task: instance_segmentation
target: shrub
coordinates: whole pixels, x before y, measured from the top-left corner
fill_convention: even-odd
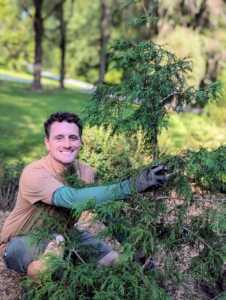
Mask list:
[[[10,211],[14,208],[16,200],[16,196],[18,188],[20,175],[24,167],[24,162],[18,159],[5,159],[3,156],[0,160],[0,210],[6,211]]]
[[[187,74],[192,70],[190,62],[179,58],[153,42],[147,41],[137,44],[132,41],[117,41],[113,49],[113,60],[117,62],[117,67],[124,70],[124,80],[119,84],[107,84],[98,86],[85,112],[85,121],[91,126],[101,126],[114,137],[111,143],[119,147],[122,143],[117,143],[120,133],[131,137],[142,131],[142,145],[139,156],[144,155],[155,163],[163,162],[168,166],[170,175],[167,183],[163,188],[140,194],[134,191],[129,201],[109,201],[95,206],[95,199],[91,199],[80,208],[72,213],[75,218],[79,217],[84,210],[96,213],[94,219],[100,220],[108,226],[98,236],[102,238],[117,237],[121,244],[115,248],[121,252],[120,263],[114,263],[109,267],[95,268],[90,254],[83,262],[76,253],[77,260],[72,264],[70,258],[62,260],[58,257],[51,256],[47,262],[48,266],[40,276],[38,289],[29,291],[30,299],[40,299],[45,293],[48,299],[129,299],[175,299],[179,289],[182,296],[187,299],[195,299],[196,293],[190,282],[191,278],[198,284],[206,281],[214,287],[220,282],[222,292],[224,283],[224,273],[223,266],[226,254],[225,239],[226,220],[225,199],[221,192],[225,192],[225,182],[226,166],[225,162],[226,146],[210,151],[203,148],[196,152],[187,150],[175,155],[160,155],[158,139],[162,129],[167,127],[170,108],[177,112],[184,105],[195,103],[204,104],[219,97],[220,86],[218,82],[199,90],[186,85]],[[154,19],[152,15],[146,13],[139,18],[131,23],[151,25]],[[113,160],[125,165],[128,163],[131,168],[130,177],[139,171],[134,170],[130,161],[124,158],[122,153],[121,157]],[[151,257],[155,260],[155,268],[147,269]],[[107,158],[104,152],[100,165],[105,167]],[[102,150],[94,139],[91,143],[94,149]],[[59,230],[65,222],[55,224]],[[69,245],[68,252],[72,253],[73,245]],[[77,243],[75,252],[79,249],[79,243]],[[108,178],[104,170],[103,178]],[[108,140],[102,144],[107,147]],[[118,173],[118,181],[122,178]],[[73,184],[71,176],[69,184]],[[145,2],[139,0],[130,2]],[[123,178],[126,173],[122,170]],[[63,232],[67,241],[68,236]],[[57,273],[58,278],[53,279]],[[74,184],[79,184],[75,179]]]
[[[110,135],[110,131],[105,131],[102,126],[101,128],[94,127],[92,128],[85,128],[83,135],[83,145],[78,159],[94,167],[96,171],[97,177],[101,180],[107,182],[107,181],[118,180],[118,178],[127,178],[134,168],[137,168],[142,165],[146,163],[151,158],[143,156],[144,151],[145,153],[142,134],[139,132],[135,134],[130,137],[122,134],[118,134],[113,136]]]

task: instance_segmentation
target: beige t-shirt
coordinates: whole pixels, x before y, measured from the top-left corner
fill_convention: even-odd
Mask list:
[[[19,235],[19,231],[27,232],[31,230],[35,223],[37,226],[37,217],[41,215],[44,211],[51,215],[54,213],[54,206],[49,205],[42,202],[41,201],[50,196],[59,188],[63,186],[56,174],[50,162],[49,155],[39,160],[30,164],[23,170],[19,184],[19,189],[16,204],[13,210],[8,217],[2,229],[0,248],[0,254],[3,255],[7,245],[9,243],[13,236]],[[93,168],[77,161],[75,161],[78,177],[87,183],[94,183],[95,174]]]

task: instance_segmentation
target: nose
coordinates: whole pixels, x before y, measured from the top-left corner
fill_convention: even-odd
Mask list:
[[[70,139],[69,138],[65,138],[64,143],[64,147],[66,148],[70,148],[71,146]]]

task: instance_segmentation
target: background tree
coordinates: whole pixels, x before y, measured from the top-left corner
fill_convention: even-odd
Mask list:
[[[12,4],[7,0],[1,0],[0,3],[1,8],[0,15],[0,35],[1,55],[1,59],[0,57],[1,64],[4,64],[11,68],[15,70],[21,70],[25,62],[31,60],[34,56],[31,54],[33,46],[33,33],[29,26],[29,20],[23,15],[19,12],[17,6]]]
[[[68,23],[70,20],[74,12],[74,0],[69,0],[71,1],[66,1],[60,5],[59,6],[52,15],[52,16],[47,23],[45,31],[45,38],[46,38],[52,43],[60,48],[60,69],[59,86],[60,88],[64,88],[65,71],[65,58],[66,54],[67,38],[67,29]]]
[[[116,15],[121,11],[120,8],[119,10],[121,1],[117,1],[101,0],[100,9],[101,13],[100,14],[100,58],[99,73],[99,77],[97,83],[101,85],[104,81],[104,73],[106,72],[107,66],[107,45],[113,29],[116,24]]]
[[[67,47],[66,68],[68,76],[80,79],[82,81],[86,81],[92,83],[97,82],[98,78],[99,56],[99,16],[100,12],[99,8],[100,4],[99,1],[95,1],[87,0],[84,6],[84,1],[79,0],[75,2],[74,8],[74,12],[70,22],[67,27]]]
[[[24,3],[26,2],[22,0],[18,3],[20,3],[21,8],[25,10],[25,11],[30,17],[33,23],[34,30],[35,34],[35,39],[34,72],[34,78],[31,88],[37,90],[42,89],[41,81],[42,59],[42,42],[44,30],[44,26],[43,23],[65,0],[58,1],[54,2],[53,1],[50,7],[50,4],[46,2],[47,7],[44,7],[44,0],[34,0],[33,3],[30,0],[28,3]],[[35,11],[33,16],[30,12],[31,7],[32,9],[32,4],[34,5]],[[46,9],[46,13],[44,17],[42,16],[43,10],[44,9]]]
[[[195,286],[211,286],[215,298],[224,299],[225,274],[223,267],[226,253],[225,242],[225,197],[220,193],[225,187],[225,176],[226,168],[225,159],[226,147],[221,147],[210,152],[203,148],[196,152],[187,150],[175,155],[166,155],[160,152],[158,138],[162,128],[166,127],[171,111],[178,112],[184,104],[203,103],[216,100],[219,96],[220,86],[217,82],[199,89],[187,85],[186,79],[192,68],[191,62],[186,59],[181,59],[161,46],[150,41],[139,42],[120,40],[114,44],[112,59],[117,62],[117,66],[125,70],[124,80],[119,84],[108,84],[98,85],[85,112],[85,120],[92,126],[101,126],[115,134],[122,132],[131,136],[141,130],[144,144],[139,151],[149,156],[154,164],[161,162],[168,166],[171,176],[166,186],[158,191],[139,194],[135,190],[130,200],[124,202],[112,201],[99,205],[95,205],[95,199],[89,199],[80,210],[76,210],[73,215],[78,218],[84,210],[95,213],[95,219],[99,219],[107,225],[106,229],[98,235],[103,238],[116,235],[122,245],[114,247],[122,252],[120,262],[97,270],[90,259],[81,260],[76,249],[71,244],[67,249],[71,255],[63,261],[53,254],[48,261],[49,269],[41,274],[39,288],[29,291],[29,298],[37,299],[45,295],[53,299],[60,295],[61,299],[132,299],[178,299],[178,293],[187,299],[197,299],[198,291]],[[151,13],[144,13],[141,17],[133,20],[131,24],[151,24],[156,20]],[[67,183],[75,187],[82,187],[73,173],[67,177]],[[59,225],[52,220],[52,229],[67,236]],[[155,268],[148,270],[147,266],[151,257],[155,258]],[[120,179],[136,174],[136,169],[128,174],[126,168]],[[71,260],[73,253],[77,259],[74,266]],[[103,184],[106,178],[104,173],[102,179]],[[200,293],[200,300],[206,296]],[[174,107],[170,106],[174,97]]]
[[[176,53],[186,56],[191,55],[196,63],[197,69],[194,74],[197,83],[201,86],[215,81],[219,76],[223,66],[222,62],[225,62],[226,58],[225,45],[225,39],[223,33],[225,29],[225,18],[224,14],[225,8],[225,2],[221,0],[214,2],[204,0],[200,1],[186,1],[182,0],[174,1],[162,1],[157,1],[159,18],[158,24],[159,38],[155,41],[170,44],[170,50],[174,49]],[[198,71],[198,66],[201,66],[202,72]],[[190,46],[186,43],[190,41]],[[187,45],[187,49],[182,45]],[[195,50],[196,46],[199,48]]]
[[[168,50],[185,57],[191,57],[194,63],[194,69],[189,84],[199,87],[214,81],[224,74],[225,52],[225,29],[226,25],[224,14],[226,3],[222,0],[213,2],[204,0],[200,1],[169,0],[165,1],[145,0],[145,7],[152,10],[159,19],[157,23],[153,24],[151,31],[145,26],[136,25],[136,30],[126,26],[126,21],[140,15],[142,7],[135,9],[129,5],[122,9],[116,9],[120,6],[121,1],[104,0],[93,3],[91,0],[87,0],[85,6],[83,0],[77,0],[70,12],[74,12],[74,16],[70,18],[70,24],[67,24],[67,56],[65,63],[68,75],[93,83],[102,82],[119,82],[122,78],[122,70],[112,70],[112,63],[108,65],[108,61],[103,58],[109,55],[109,50],[115,39],[132,39],[137,42],[144,40],[151,40],[159,44],[166,45]],[[18,57],[17,47],[10,47],[10,41],[14,39],[13,34],[18,27],[18,33],[23,27],[32,28],[28,24],[28,16],[32,17],[32,23],[37,33],[36,54],[37,59],[35,75],[35,80],[40,81],[40,57],[42,57],[41,62],[46,69],[56,72],[61,65],[55,61],[60,61],[60,53],[56,47],[39,37],[43,30],[43,24],[52,30],[54,26],[58,28],[59,24],[51,19],[54,23],[47,22],[48,15],[52,15],[55,6],[64,2],[65,15],[64,24],[69,15],[67,6],[71,1],[56,1],[52,2],[40,1],[36,3],[36,12],[40,22],[35,22],[35,2],[26,0],[19,1],[27,13],[18,12],[18,18],[22,17],[21,22],[15,22],[13,31],[6,31],[6,16],[11,9],[19,3],[4,1],[10,9],[2,18],[1,25],[4,29],[1,33],[1,38],[4,42],[3,51],[9,57]],[[32,41],[32,34],[30,29],[30,37],[28,31],[19,38],[23,43],[23,48],[21,45],[20,58],[24,57],[25,61],[30,63],[33,57],[31,53]],[[102,17],[106,24],[100,31],[101,9],[102,2]],[[53,31],[49,31],[48,38],[54,38]],[[7,8],[3,4],[2,13]],[[42,40],[42,48],[38,46]],[[51,45],[51,55],[48,50]],[[100,53],[105,54],[102,59]],[[36,86],[40,88],[40,82]]]

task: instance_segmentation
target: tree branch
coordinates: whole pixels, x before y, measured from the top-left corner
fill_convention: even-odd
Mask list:
[[[176,91],[172,92],[172,93],[168,95],[164,98],[161,100],[160,99],[160,104],[163,104],[165,100],[167,100],[169,97],[181,94],[184,94],[186,92],[177,92]]]
[[[66,0],[61,0],[59,3],[55,4],[52,8],[42,20],[43,21],[47,19],[50,15],[62,5]]]
[[[78,253],[75,249],[74,247],[71,251],[78,257],[87,268],[89,268],[85,262]],[[95,291],[96,289],[91,283],[91,287],[92,286]]]
[[[204,239],[198,236],[196,237],[211,250],[213,250],[213,248],[209,245],[206,243]],[[192,231],[185,227],[183,227],[184,230],[190,233],[192,233]]]
[[[86,267],[86,268],[90,268],[89,267],[86,263],[81,257],[78,253],[74,247],[71,251],[76,255],[79,259]],[[68,241],[69,239],[67,235],[66,234],[65,236]],[[91,287],[92,286],[95,291],[96,289],[91,283]]]
[[[193,198],[195,199],[191,199],[195,201],[207,202],[215,204],[214,203],[214,201],[226,201],[226,198],[213,199],[211,200],[200,198]],[[185,198],[175,197],[165,196],[161,196],[163,197],[158,197],[157,200],[171,199],[174,200],[181,200],[185,201]]]
[[[34,16],[31,15],[29,11],[27,5],[26,7],[23,0],[19,0],[19,3],[21,7],[28,15],[32,20],[34,23]]]
[[[199,240],[204,244],[211,250],[213,250],[213,249],[210,245],[206,243],[204,239],[199,236],[196,235],[196,236],[198,239]],[[192,233],[192,231],[185,227],[181,227],[184,228],[182,229],[190,233]],[[171,221],[168,222],[173,223]]]
[[[67,19],[67,21],[65,21],[65,25],[66,27],[70,19],[73,15],[74,11],[73,7],[74,5],[74,0],[71,0],[71,6],[70,13]]]
[[[145,6],[144,1],[145,0],[142,0],[141,4],[145,14],[148,14],[148,12]]]

